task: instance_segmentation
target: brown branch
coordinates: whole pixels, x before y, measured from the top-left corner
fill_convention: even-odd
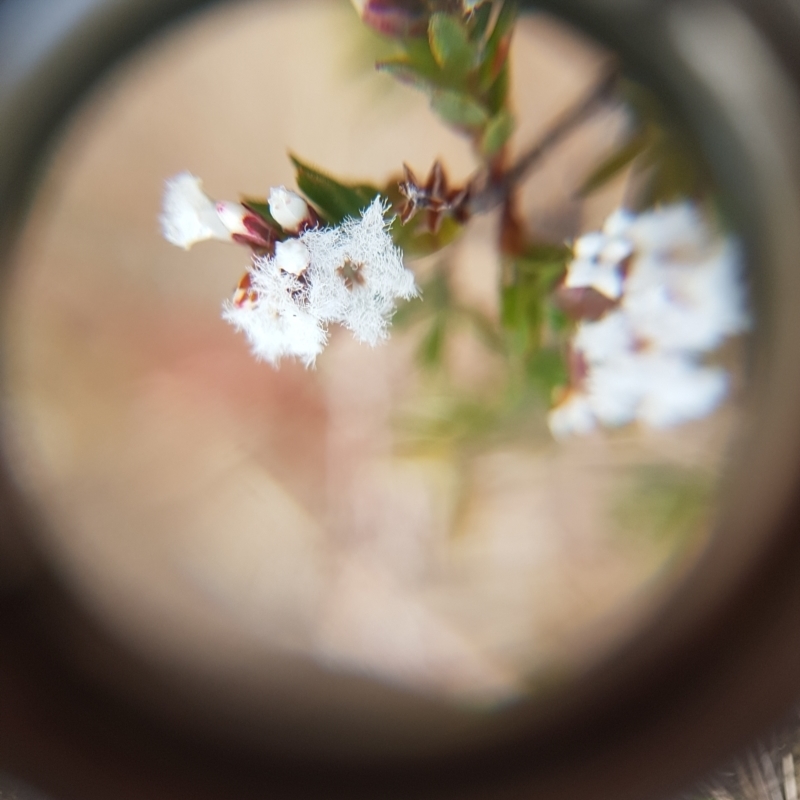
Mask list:
[[[507,171],[492,177],[483,172],[471,179],[469,183],[470,190],[464,206],[466,216],[486,212],[503,204],[506,199],[516,186],[544,156],[578,126],[589,118],[613,97],[619,75],[618,66],[615,64],[606,70],[601,81],[576,105],[568,111],[531,147]]]

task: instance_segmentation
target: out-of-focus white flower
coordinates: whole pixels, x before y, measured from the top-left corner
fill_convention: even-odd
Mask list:
[[[749,326],[749,316],[746,311],[745,288],[741,273],[742,260],[739,246],[733,240],[720,240],[696,253],[696,261],[679,261],[645,257],[636,260],[627,279],[622,306],[637,336],[656,347],[675,352],[709,352],[717,348],[726,338],[746,331]]]
[[[274,256],[256,259],[240,302],[226,303],[222,316],[246,334],[256,356],[277,365],[282,357],[296,357],[309,367],[326,345],[328,325],[337,323],[349,328],[358,340],[373,345],[388,335],[388,325],[398,299],[410,299],[418,294],[413,274],[404,267],[401,253],[389,234],[382,200],[377,197],[358,219],[348,219],[336,227],[307,230],[298,237],[278,244]]]
[[[270,188],[268,203],[271,216],[286,232],[293,233],[299,231],[303,223],[312,221],[312,216],[309,206],[301,196],[283,186]]]
[[[580,392],[569,392],[565,398],[549,413],[548,424],[551,432],[556,439],[565,439],[574,435],[586,435],[596,428],[596,417],[587,396]]]
[[[566,398],[549,413],[548,423],[553,435],[559,439],[591,432],[598,423],[608,427],[618,427],[637,421],[654,428],[668,428],[704,417],[713,411],[725,398],[728,388],[728,377],[724,370],[697,364],[679,355],[643,351],[624,354],[591,366],[583,387],[569,392]]]
[[[568,267],[565,284],[569,288],[592,288],[611,300],[617,300],[622,296],[624,278],[622,264],[633,252],[633,244],[626,239],[597,232],[588,234],[578,239],[574,244],[575,259]]]
[[[596,322],[582,322],[578,324],[573,340],[573,347],[584,356],[589,364],[601,363],[631,352],[635,344],[635,338],[628,319],[626,315],[618,310],[606,315]]]
[[[188,172],[181,172],[166,181],[162,202],[162,211],[160,219],[163,236],[171,243],[188,250],[195,243],[213,238],[230,241],[233,233],[243,232],[242,217],[246,210],[238,204],[218,204],[202,191],[202,180]],[[243,214],[236,219],[239,208]]]
[[[716,408],[726,395],[728,383],[724,370],[698,365],[678,355],[655,352],[635,352],[596,365],[590,372],[586,384],[589,404],[599,421],[606,426],[616,427],[638,420],[654,428],[670,427],[703,417]]]
[[[701,356],[718,348],[728,337],[744,333],[749,327],[740,247],[733,239],[714,235],[695,206],[684,202],[637,216],[621,209],[608,218],[602,232],[582,236],[575,244],[575,260],[568,266],[567,285],[590,286],[619,303],[598,320],[579,322],[570,346],[587,369],[560,404],[550,412],[549,423],[554,436],[559,438],[592,430],[586,419],[612,428],[637,421],[660,429],[707,416],[725,399],[730,381],[724,369],[703,366]]]

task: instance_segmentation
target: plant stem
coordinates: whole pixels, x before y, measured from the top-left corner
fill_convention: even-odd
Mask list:
[[[467,216],[488,211],[504,203],[507,198],[516,186],[541,159],[579,125],[595,113],[602,105],[613,97],[619,74],[618,68],[615,64],[606,70],[602,78],[586,97],[568,111],[532,146],[505,172],[493,175],[482,171],[470,181],[471,189],[465,208]]]

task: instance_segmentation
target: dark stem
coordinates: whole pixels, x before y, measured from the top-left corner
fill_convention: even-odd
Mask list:
[[[515,187],[545,155],[579,125],[594,114],[605,103],[613,97],[619,75],[618,67],[614,65],[605,72],[602,79],[587,96],[565,114],[547,131],[545,135],[530,148],[506,171],[498,175],[482,173],[470,181],[470,193],[465,205],[466,216],[488,211],[502,205]]]

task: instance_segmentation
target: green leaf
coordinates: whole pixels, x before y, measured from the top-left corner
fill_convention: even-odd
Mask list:
[[[569,381],[568,368],[564,357],[560,351],[551,348],[542,349],[534,353],[527,362],[527,375],[530,382],[542,395],[544,400],[549,403],[552,399],[553,392],[556,388],[566,385]]]
[[[490,120],[485,129],[480,144],[481,150],[485,156],[490,157],[496,155],[504,146],[514,131],[515,125],[515,120],[513,116],[507,109],[503,109]]]
[[[571,324],[570,319],[564,311],[551,302],[547,302],[545,309],[545,314],[546,322],[550,330],[557,334],[561,334],[568,330]]]
[[[467,11],[471,14],[470,21],[470,40],[473,42],[480,42],[485,36],[492,18],[493,12],[493,3],[489,2],[470,3],[471,7],[467,9],[467,3],[464,4]]]
[[[433,93],[431,100],[431,107],[448,123],[458,128],[473,131],[483,128],[489,122],[489,115],[486,109],[469,95],[458,91],[438,90]]]
[[[644,208],[660,203],[669,203],[701,196],[709,189],[710,180],[707,169],[694,142],[677,129],[668,128],[661,131],[656,142],[643,156],[643,168],[649,171],[648,184],[639,202]]]
[[[505,107],[507,102],[509,89],[509,68],[506,62],[494,81],[485,91],[483,96],[491,115],[496,115]]]
[[[442,69],[463,78],[474,68],[477,58],[477,52],[475,46],[470,42],[468,29],[458,17],[442,12],[431,15],[428,29],[430,50],[436,61]]]
[[[296,178],[298,187],[317,208],[326,221],[333,224],[338,224],[348,217],[358,217],[361,211],[368,206],[375,197],[381,194],[378,188],[368,184],[345,184],[303,162],[291,153],[290,158],[296,169]]]
[[[505,0],[502,5],[490,37],[487,41],[479,70],[479,84],[482,91],[486,91],[496,80],[506,65],[510,46],[511,37],[517,17],[517,5],[515,0]]]
[[[438,251],[455,240],[463,228],[461,224],[449,217],[443,220],[438,231],[434,234],[420,224],[424,219],[424,212],[404,226],[398,216],[390,227],[390,232],[396,245],[409,257],[420,257],[430,255]]]
[[[535,280],[529,281],[522,280],[513,285],[504,287],[501,296],[501,319],[511,351],[519,356],[526,357],[537,348],[540,337],[542,301],[541,293]]]
[[[374,65],[378,71],[386,73],[403,83],[429,93],[439,86],[439,82],[431,77],[428,71],[423,71],[406,57],[392,59],[378,62]]]
[[[613,504],[612,512],[622,534],[639,536],[645,536],[657,542],[680,542],[686,540],[706,522],[712,509],[713,485],[709,475],[703,471],[664,465],[642,465],[634,470],[621,493]]]
[[[522,262],[544,263],[548,264],[557,262],[563,265],[572,258],[572,249],[564,244],[540,243],[528,245],[521,257]]]
[[[241,201],[243,205],[266,221],[270,226],[274,227],[276,232],[280,232],[282,230],[280,225],[275,221],[270,212],[268,203],[265,200],[243,197]]]
[[[578,191],[578,196],[583,198],[600,188],[614,178],[626,168],[654,142],[651,130],[647,129],[637,133],[597,166],[585,180]]]
[[[444,348],[446,329],[446,314],[441,312],[435,318],[433,325],[423,340],[418,351],[418,358],[422,366],[430,368],[437,365],[441,360]]]

